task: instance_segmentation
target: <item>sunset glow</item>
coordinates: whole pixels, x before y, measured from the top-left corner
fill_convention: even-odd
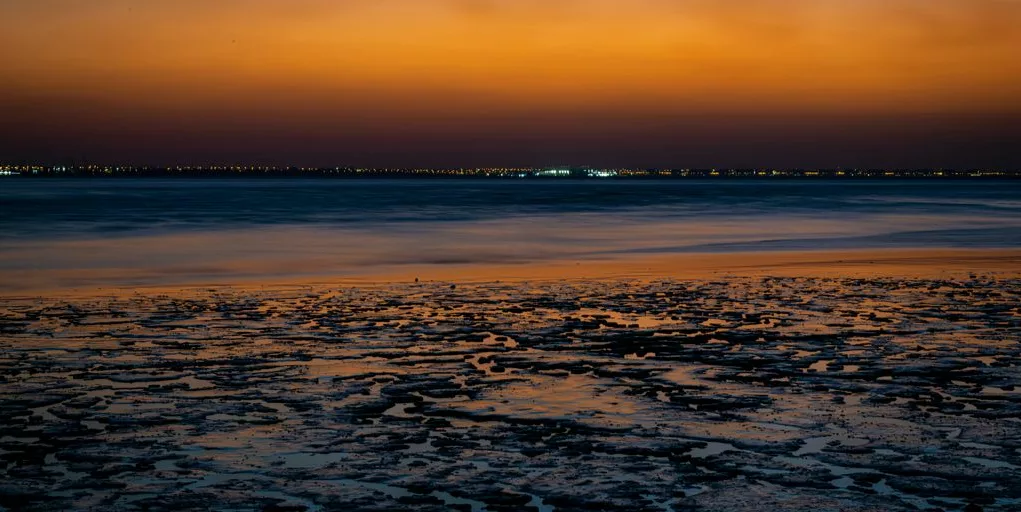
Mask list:
[[[29,145],[38,144],[39,132],[51,129],[55,138],[87,136],[80,123],[98,123],[107,146],[122,137],[143,145],[156,146],[148,137],[170,135],[176,148],[196,150],[202,137],[220,137],[226,148],[256,140],[344,156],[353,137],[370,146],[404,145],[413,150],[470,133],[492,147],[495,138],[528,141],[538,133],[575,140],[608,134],[650,137],[664,130],[685,135],[715,116],[741,116],[740,131],[750,138],[779,124],[790,130],[825,119],[853,117],[857,123],[912,124],[917,116],[997,120],[1015,125],[1021,109],[1021,2],[1002,0],[743,0],[734,2],[646,0],[467,0],[127,1],[40,0],[0,4],[0,99]],[[290,146],[279,140],[301,139]]]

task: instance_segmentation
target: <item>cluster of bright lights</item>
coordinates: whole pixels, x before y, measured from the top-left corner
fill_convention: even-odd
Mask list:
[[[547,177],[562,177],[571,175],[571,171],[564,169],[553,169],[547,170],[539,171],[535,173],[536,176]]]

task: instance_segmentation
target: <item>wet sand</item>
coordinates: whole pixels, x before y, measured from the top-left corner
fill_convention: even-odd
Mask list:
[[[557,261],[539,264],[491,265],[429,265],[396,267],[357,279],[344,279],[348,282],[400,282],[422,276],[435,280],[481,282],[500,280],[511,281],[569,279],[573,280],[604,279],[654,279],[666,277],[677,279],[708,279],[723,276],[854,277],[877,276],[904,277],[938,277],[979,270],[1010,275],[1021,275],[1021,249],[894,249],[886,250],[866,249],[862,250],[782,251],[725,253],[694,253],[595,260]]]
[[[265,275],[266,268],[255,266],[246,269],[243,262],[236,262],[229,268],[217,269],[230,277],[198,277],[193,269],[68,269],[48,268],[0,272],[0,296],[83,296],[141,290],[150,293],[181,291],[191,288],[227,287],[256,290],[284,287],[370,286],[425,281],[436,281],[461,283],[520,282],[535,280],[680,279],[706,279],[741,276],[873,277],[877,276],[935,278],[983,271],[1007,276],[1021,275],[1021,249],[921,249],[786,251],[719,253],[691,253],[643,256],[630,254],[601,258],[522,261],[511,264],[479,264],[467,262],[409,265],[381,265],[334,273],[329,266],[318,267],[312,262],[300,267],[303,273],[282,277]]]
[[[301,283],[210,283],[139,288],[25,290],[0,297],[0,506],[15,510],[572,510],[961,510],[970,503],[989,511],[1021,508],[1021,269],[1017,251],[928,251],[697,255],[545,266],[403,267],[390,273]]]

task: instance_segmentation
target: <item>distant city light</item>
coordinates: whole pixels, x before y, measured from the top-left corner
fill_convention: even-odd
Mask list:
[[[1021,178],[1021,170],[959,169],[772,169],[768,168],[748,169],[699,169],[683,168],[669,169],[566,167],[544,168],[519,167],[451,168],[374,168],[337,166],[313,167],[243,165],[216,165],[212,166],[180,165],[153,167],[146,166],[72,165],[59,165],[53,166],[0,164],[0,176],[185,176],[313,176],[336,177],[424,177],[513,178],[517,179],[538,178],[619,179],[652,178],[672,179],[679,178],[707,179],[714,178],[753,178],[760,179],[807,178],[848,180],[852,179],[971,178]]]
[[[554,169],[548,170],[539,171],[535,173],[536,176],[545,177],[562,177],[571,175],[571,171],[566,169]]]

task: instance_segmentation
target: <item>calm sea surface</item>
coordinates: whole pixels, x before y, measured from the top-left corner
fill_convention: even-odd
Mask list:
[[[0,281],[28,274],[129,275],[128,282],[145,283],[189,279],[328,274],[357,275],[383,265],[541,262],[545,260],[625,258],[634,254],[918,247],[1021,247],[1021,181],[562,181],[233,179],[20,179],[0,178]]]

